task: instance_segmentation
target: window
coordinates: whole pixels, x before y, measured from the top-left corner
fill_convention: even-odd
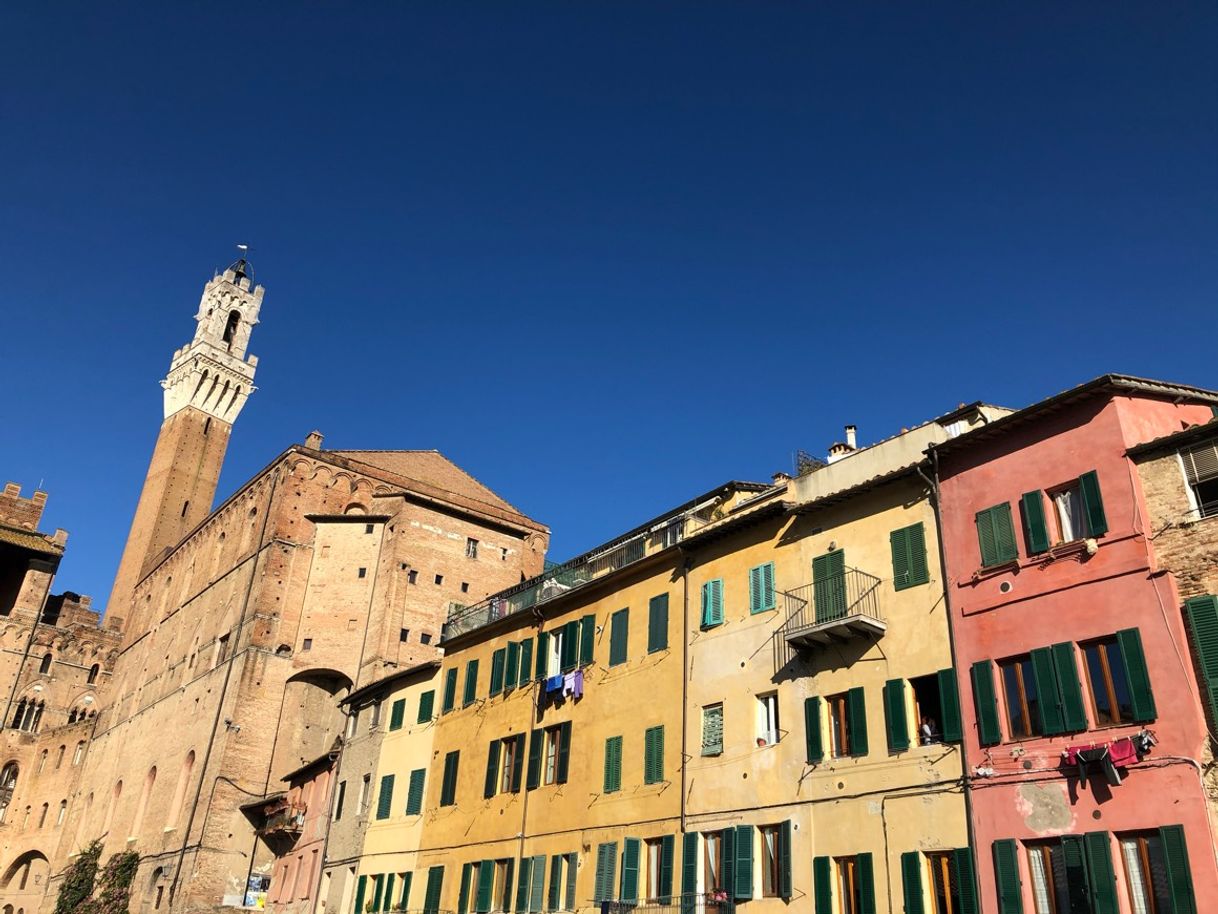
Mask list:
[[[1218,441],[1210,441],[1186,450],[1179,451],[1179,455],[1193,511],[1198,519],[1218,515]]]
[[[421,814],[426,775],[426,769],[414,769],[410,774],[405,811],[406,815],[416,815]]]
[[[942,724],[943,720],[940,683],[940,676],[936,673],[909,680],[914,697],[915,711],[919,745],[929,745],[941,742],[943,738]]]
[[[663,868],[663,847],[661,839],[647,839],[644,844],[645,873],[643,882],[645,895],[643,901],[657,901],[661,896],[661,876]]]
[[[981,556],[981,564],[986,567],[1005,563],[1018,559],[1018,555],[1009,503],[1005,502],[976,513],[975,519]]]
[[[333,820],[338,821],[341,819],[345,798],[347,782],[344,780],[339,783],[336,795],[334,806]]]
[[[1171,894],[1161,838],[1158,832],[1150,832],[1122,836],[1118,839],[1134,914],[1166,914],[1175,910]]]
[[[723,832],[712,832],[703,835],[703,883],[705,893],[709,895],[724,890],[723,879],[722,857],[723,851]]]
[[[1008,729],[1012,739],[1025,739],[1041,735],[1042,730],[1036,681],[1030,655],[999,661],[998,665],[1002,681],[1007,714]]]
[[[371,712],[368,727],[369,732],[374,730],[379,726],[381,713],[381,708],[382,702],[378,699],[370,704]]]
[[[357,574],[358,578],[362,579],[366,577],[367,571],[366,567],[359,567],[357,570]]]
[[[100,670],[100,664],[93,664],[90,668],[87,677],[86,684],[92,684],[96,683]]]
[[[559,758],[562,751],[563,733],[563,727],[549,727],[545,731],[543,777],[543,784],[550,785],[557,782],[559,767]]]
[[[831,740],[830,744],[833,757],[841,757],[863,755],[867,753],[867,744],[864,694],[862,688],[855,688],[847,692],[827,697],[826,702],[828,706]]]
[[[429,645],[432,640],[432,634],[425,632],[420,634],[420,643],[424,645]]]
[[[616,882],[617,842],[609,842],[597,845],[597,861],[596,865],[593,900],[598,903],[604,901],[610,901],[614,899]]]
[[[41,752],[36,773],[40,774],[44,771],[49,755],[49,750],[45,749]]]
[[[840,908],[841,914],[864,914],[864,892],[871,887],[864,884],[870,875],[861,872],[859,856],[849,856],[835,859],[838,875],[838,889],[841,902]]]
[[[450,806],[455,804],[455,794],[459,762],[459,751],[453,751],[446,754],[445,758],[440,800],[440,806]]]
[[[607,738],[605,745],[603,793],[611,793],[619,791],[621,787],[621,768],[623,739],[621,735]]]
[[[1092,699],[1092,706],[1097,727],[1111,726],[1134,721],[1128,678],[1123,656],[1115,636],[1081,645],[1086,664]]]
[[[918,523],[893,531],[890,535],[890,545],[892,557],[894,590],[900,590],[928,583],[929,577],[923,523]]]
[[[1053,512],[1056,523],[1057,542],[1065,543],[1084,538],[1089,535],[1086,515],[1084,511],[1080,486],[1077,482],[1047,493],[1053,506]]]
[[[667,593],[650,598],[648,610],[648,654],[668,649],[668,640],[669,598]]]
[[[401,729],[404,723],[406,702],[405,698],[401,698],[394,701],[391,706],[389,730],[394,731]]]
[[[388,819],[392,811],[392,803],[395,781],[395,777],[392,773],[381,777],[377,804],[376,819],[381,820]]]
[[[933,914],[961,914],[960,897],[954,854],[950,852],[931,852],[926,854],[931,876],[930,885],[933,904],[932,908]]]
[[[216,658],[213,666],[217,666],[227,658],[230,634],[226,633],[217,638]]]
[[[628,652],[629,611],[628,608],[615,611],[611,617],[611,627],[609,664],[611,667],[626,663]]]
[[[469,582],[461,582],[460,588],[462,593],[468,593],[470,588]]]
[[[310,651],[312,647],[313,641],[311,638],[304,638],[302,644],[302,651]]]
[[[358,805],[358,815],[362,817],[366,813],[369,797],[371,778],[371,774],[366,774],[362,776]]]
[[[359,708],[351,708],[347,719],[346,736],[349,739],[353,738],[357,731],[359,714]]]
[[[443,585],[444,576],[441,574],[436,574],[434,577],[434,583],[437,585]]]
[[[72,763],[73,766],[78,766],[83,759],[86,743],[82,740],[77,743]]]
[[[66,745],[61,745],[57,751],[55,769],[58,770],[62,765],[66,751]]]
[[[722,579],[714,579],[703,584],[702,589],[701,627],[705,629],[717,626],[723,623],[723,596],[722,592],[723,584]]]
[[[467,707],[474,703],[476,699],[479,661],[475,658],[467,662],[466,671],[463,701],[463,707]]]
[[[374,524],[365,524],[365,535],[373,533],[374,529]]]
[[[458,672],[455,666],[445,671],[444,688],[442,702],[442,713],[447,713],[453,710],[455,706],[455,699],[457,679]]]
[[[465,553],[467,558],[474,559],[478,558],[478,551],[479,541],[472,538],[467,538]]]
[[[407,576],[408,584],[412,585],[417,584],[417,577],[418,573],[416,569],[410,569]]]
[[[435,690],[428,690],[421,694],[419,702],[419,709],[416,722],[421,724],[430,722],[433,716],[434,708]]]
[[[514,775],[517,771],[516,765],[520,740],[514,736],[501,740],[501,746],[500,757],[499,792],[506,793],[518,789],[518,784]]]
[[[644,783],[649,785],[664,782],[664,726],[656,726],[649,728],[645,731],[644,747]]]
[[[751,568],[749,574],[750,613],[755,614],[775,609],[774,570],[774,564],[770,562]]]
[[[706,756],[716,756],[722,754],[723,748],[723,703],[718,703],[703,708],[702,717],[702,744],[701,755]]]
[[[404,628],[400,629],[400,634],[399,639],[402,644],[408,642],[410,633],[409,629]]]
[[[51,668],[53,658],[51,653],[47,653],[43,657],[40,663],[39,670],[39,674],[45,674],[49,672]]]
[[[67,801],[65,799],[60,802],[55,826],[57,827],[62,826],[66,815]]]
[[[757,747],[771,746],[777,744],[779,736],[778,697],[776,691],[757,697]]]
[[[761,855],[762,897],[777,897],[780,893],[780,827],[776,825],[768,825],[759,827]]]

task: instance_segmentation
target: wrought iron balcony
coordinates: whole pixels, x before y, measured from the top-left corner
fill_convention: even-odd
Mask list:
[[[775,634],[776,661],[779,668],[789,660],[791,650],[827,645],[861,637],[880,637],[887,629],[880,611],[879,588],[882,579],[857,569],[847,567],[842,572],[784,593],[788,618]]]
[[[305,807],[300,805],[285,804],[268,812],[263,823],[257,830],[259,835],[265,837],[276,835],[285,835],[290,836],[299,835],[303,830],[306,811]]]

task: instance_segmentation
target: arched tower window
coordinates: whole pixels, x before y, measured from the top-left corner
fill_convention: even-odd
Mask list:
[[[55,768],[58,769],[61,767],[65,754],[66,750],[66,745],[61,745],[58,749],[57,758]]]
[[[115,811],[120,801],[123,789],[123,784],[122,780],[118,780],[115,784],[112,793],[112,797],[104,818],[101,834],[105,835],[109,833]]]
[[[4,821],[5,813],[12,799],[19,772],[17,762],[9,762],[0,771],[0,822]]]
[[[149,769],[137,807],[130,836],[139,836],[142,829],[143,820],[149,798],[157,777],[157,768],[154,766]]]
[[[231,350],[235,335],[241,319],[241,313],[237,310],[232,310],[229,315],[223,335],[222,340]]]
[[[166,828],[175,828],[178,824],[186,791],[188,787],[195,760],[195,753],[192,749],[184,759],[172,803],[166,823]]]
[[[87,677],[87,684],[94,684],[97,680],[100,670],[100,664],[93,664],[90,668]]]
[[[47,653],[42,658],[39,669],[40,674],[44,674],[50,672],[53,657],[51,653]]]

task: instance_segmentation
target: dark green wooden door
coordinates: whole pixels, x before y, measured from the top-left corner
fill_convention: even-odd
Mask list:
[[[846,614],[846,600],[844,550],[837,550],[815,558],[813,562],[813,584],[816,624],[841,618]]]

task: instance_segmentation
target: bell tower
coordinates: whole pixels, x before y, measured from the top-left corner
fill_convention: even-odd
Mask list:
[[[264,288],[252,285],[251,265],[242,257],[205,285],[195,319],[197,323],[194,339],[174,353],[163,387],[164,417],[106,609],[122,620],[127,637],[134,635],[131,597],[135,586],[156,560],[177,544],[211,511],[232,426],[253,388],[257,357],[245,355],[253,327],[257,324]]]

